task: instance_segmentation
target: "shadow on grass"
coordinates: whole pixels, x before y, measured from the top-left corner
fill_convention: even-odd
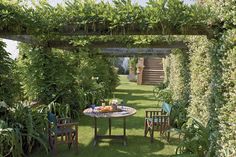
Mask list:
[[[148,90],[134,89],[116,89],[116,92],[120,93],[118,92],[129,94],[127,93],[140,94],[148,94],[153,95],[153,92]]]
[[[119,94],[115,94],[116,98],[124,99],[128,102],[127,103],[130,101],[138,101],[140,100],[144,101],[142,100],[147,101],[155,101],[154,97],[148,96],[149,95],[145,96],[147,95],[142,96],[136,95],[130,96],[126,94],[120,93]]]
[[[164,149],[164,143],[158,140],[153,141],[156,143],[154,145],[150,143],[150,140],[145,138],[141,136],[128,136],[128,144],[127,146],[123,146],[123,144],[122,140],[104,140],[99,142],[97,146],[92,146],[93,142],[92,140],[90,144],[89,145],[89,149],[88,147],[85,149],[81,148],[81,155],[83,156],[90,152],[91,151],[95,153],[90,157],[100,157],[98,156],[107,157],[113,157],[111,156],[118,157],[145,157],[147,156],[152,157],[156,156],[156,155],[152,153],[157,152],[163,149]]]

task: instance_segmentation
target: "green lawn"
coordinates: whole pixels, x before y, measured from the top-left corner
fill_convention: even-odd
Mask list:
[[[75,155],[73,148],[69,151],[66,145],[59,145],[57,153],[57,157],[73,157],[77,156],[84,157],[155,157],[165,157],[170,156],[174,154],[177,142],[175,138],[171,138],[170,143],[167,142],[165,138],[160,138],[158,133],[155,131],[155,139],[154,143],[150,144],[150,138],[146,138],[143,136],[144,132],[143,123],[144,125],[144,114],[146,109],[154,108],[157,106],[152,93],[153,86],[138,85],[132,82],[128,82],[127,77],[125,76],[120,76],[121,83],[114,94],[118,98],[125,98],[127,101],[127,105],[134,108],[138,111],[134,116],[127,118],[127,127],[128,145],[123,147],[122,141],[116,140],[105,140],[101,142],[100,141],[96,147],[93,146],[93,122],[92,118],[86,116],[82,116],[79,121],[79,153]],[[118,119],[114,119],[112,122],[112,134],[123,134],[122,125],[122,120]],[[108,134],[108,119],[98,119],[99,132],[101,134]],[[51,155],[47,155],[40,149],[35,151],[32,157],[52,156]]]

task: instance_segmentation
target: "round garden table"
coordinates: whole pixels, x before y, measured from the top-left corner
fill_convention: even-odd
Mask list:
[[[135,114],[136,112],[137,111],[133,108],[125,106],[118,106],[118,110],[120,111],[114,112],[101,112],[98,107],[93,108],[95,109],[89,108],[86,109],[82,112],[86,115],[94,118],[94,145],[95,147],[98,141],[98,140],[103,139],[119,139],[123,140],[123,144],[125,145],[127,144],[126,129],[126,118],[131,116]],[[111,119],[113,118],[123,118],[123,135],[112,135],[111,132]],[[98,135],[97,130],[97,119],[99,118],[103,118],[108,119],[109,125],[109,135]]]

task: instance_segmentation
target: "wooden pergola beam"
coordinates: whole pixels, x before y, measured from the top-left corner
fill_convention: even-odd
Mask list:
[[[0,38],[12,40],[29,44],[33,45],[46,46],[51,48],[55,48],[60,49],[67,50],[71,51],[76,50],[82,47],[83,46],[76,46],[71,43],[71,39],[70,38],[61,40],[53,40],[43,41],[39,42],[34,36],[26,35],[0,35]],[[185,43],[182,41],[172,41],[174,42],[161,41],[161,42],[144,45],[143,45],[139,47],[146,48],[181,48],[185,49],[187,48],[186,43]],[[100,42],[98,41],[90,44],[87,46],[94,48],[127,48],[127,44],[123,43],[119,43],[111,41],[104,42]]]
[[[173,48],[102,48],[99,54],[107,56],[123,57],[140,56],[156,56],[163,57],[170,54],[172,49]]]

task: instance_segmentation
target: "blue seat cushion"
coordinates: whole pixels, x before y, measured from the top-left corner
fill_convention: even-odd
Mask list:
[[[170,114],[171,110],[171,108],[170,104],[169,104],[165,102],[164,102],[162,106],[162,108],[166,113]]]
[[[60,136],[61,135],[65,134],[74,133],[76,132],[75,129],[69,128],[62,128],[64,129],[60,128],[57,128],[56,131],[56,135]]]

